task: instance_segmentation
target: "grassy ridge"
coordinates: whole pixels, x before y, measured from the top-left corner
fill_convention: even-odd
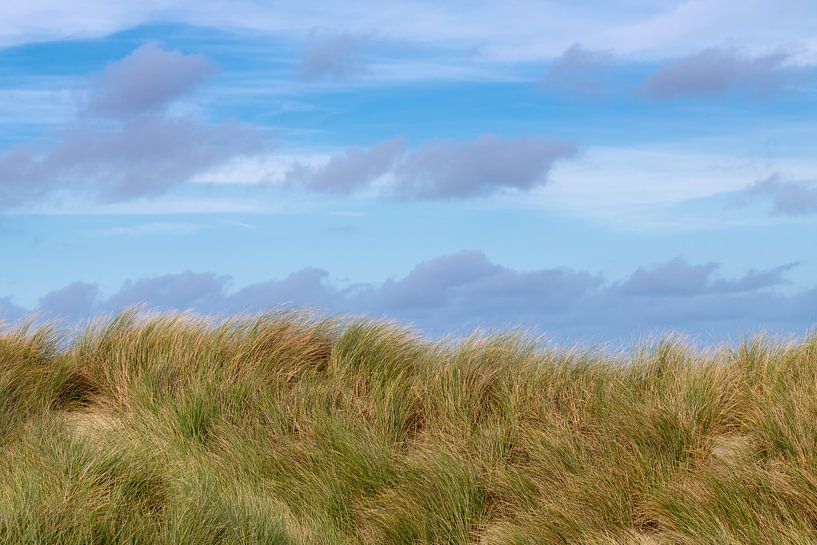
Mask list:
[[[8,331],[0,337],[0,542],[6,544],[140,543],[149,544],[246,544],[423,543],[428,544],[817,543],[817,337],[787,345],[757,341],[703,356],[674,341],[661,342],[622,361],[602,354],[556,352],[518,336],[475,338],[453,345],[433,344],[387,324],[314,322],[295,316],[272,316],[217,325],[180,316],[139,320],[128,314],[90,329],[68,345],[50,329]]]

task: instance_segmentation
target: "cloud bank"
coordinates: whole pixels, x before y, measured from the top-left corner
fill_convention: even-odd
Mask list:
[[[339,285],[331,281],[328,271],[314,268],[301,269],[288,276],[233,289],[231,277],[209,273],[186,272],[126,281],[116,293],[103,297],[95,284],[74,283],[43,296],[35,311],[46,317],[65,317],[76,320],[141,304],[159,311],[189,310],[219,316],[288,307],[312,307],[324,312],[391,318],[413,324],[434,335],[467,333],[473,328],[503,328],[520,326],[544,333],[559,341],[603,341],[626,342],[636,335],[674,330],[700,336],[705,343],[755,331],[760,323],[773,332],[805,332],[816,318],[817,287],[788,294],[780,289],[786,282],[785,274],[797,264],[788,264],[764,270],[752,270],[732,278],[717,275],[718,263],[690,264],[681,258],[637,269],[624,279],[612,282],[598,274],[564,268],[551,268],[527,271],[517,270],[494,263],[479,251],[465,251],[424,261],[403,277],[376,284]],[[27,312],[7,299],[0,299],[0,317],[10,320],[18,319]]]

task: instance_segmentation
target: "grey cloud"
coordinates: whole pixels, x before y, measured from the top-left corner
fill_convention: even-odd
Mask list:
[[[342,79],[363,71],[362,55],[364,47],[370,39],[369,35],[347,33],[327,34],[313,32],[306,46],[299,70],[300,77],[307,80],[328,79]]]
[[[669,99],[686,96],[703,95],[716,95],[736,91],[745,91],[756,97],[766,96],[794,81],[795,72],[786,65],[790,55],[784,52],[778,52],[766,55],[753,57],[744,55],[733,49],[719,48],[710,48],[668,63],[660,68],[648,78],[643,87],[643,91],[649,96],[656,99]]]
[[[328,272],[315,268],[307,268],[295,272],[280,280],[270,280],[250,285],[230,293],[232,281],[230,276],[188,271],[181,273],[126,281],[117,292],[106,299],[96,301],[95,307],[110,313],[124,308],[145,304],[148,308],[162,311],[179,310],[184,311],[188,310],[217,315],[236,313],[254,313],[288,305],[340,308],[341,304],[335,304],[343,296],[327,282]]]
[[[100,308],[110,312],[115,312],[124,308],[145,303],[152,308],[163,311],[174,310],[189,310],[193,309],[206,313],[217,313],[223,311],[225,295],[231,281],[230,277],[211,273],[195,273],[188,271],[180,274],[171,274],[125,282],[118,292],[99,304]]]
[[[97,301],[99,289],[97,285],[81,282],[76,282],[51,292],[40,298],[37,311],[47,317],[54,316],[72,319],[81,319],[91,315]]]
[[[403,279],[396,281],[388,280],[376,294],[376,306],[385,309],[397,307],[404,308],[426,308],[438,306],[451,299],[459,287],[489,278],[502,272],[502,267],[491,263],[483,253],[474,251],[465,251],[455,254],[436,258],[419,264]]]
[[[485,196],[508,190],[525,191],[546,183],[548,173],[556,161],[575,156],[578,151],[575,144],[561,140],[536,137],[504,138],[486,133],[469,142],[444,141],[428,144],[413,150],[407,150],[402,139],[388,140],[366,149],[352,148],[332,157],[321,167],[294,164],[284,177],[288,183],[321,193],[348,194],[372,187],[372,183],[382,176],[390,175],[388,181],[378,188],[381,196],[399,199],[438,200],[451,200]]]
[[[255,284],[245,287],[227,298],[225,302],[228,307],[238,312],[256,312],[285,305],[307,306],[317,308],[342,308],[343,304],[338,304],[341,296],[336,289],[328,283],[328,272],[317,268],[307,268],[295,272],[280,280],[273,280]]]
[[[574,156],[578,148],[571,142],[533,137],[503,138],[493,135],[483,135],[470,142],[445,141],[423,147],[407,155],[395,168],[396,185],[393,192],[398,198],[419,199],[459,199],[489,195],[505,189],[526,190],[545,183],[548,173],[556,160]]]
[[[0,206],[12,206],[33,200],[60,184],[72,184],[80,188],[92,183],[107,200],[121,200],[141,196],[158,194],[232,158],[260,150],[265,146],[265,137],[255,128],[233,121],[210,126],[192,119],[154,115],[145,115],[114,125],[92,122],[80,122],[64,130],[55,146],[50,149],[39,149],[29,145],[0,154]]]
[[[682,258],[676,258],[668,262],[651,268],[640,267],[620,285],[621,292],[625,294],[653,296],[686,296],[700,293],[706,289],[712,274],[717,268],[717,264],[711,263],[700,265],[688,265]]]
[[[189,117],[170,116],[161,108],[189,90],[209,74],[213,67],[202,57],[164,51],[149,43],[110,67],[92,82],[92,90],[86,112],[44,142],[34,142],[17,146],[0,153],[0,210],[33,202],[57,188],[85,191],[108,200],[121,200],[163,193],[175,185],[186,182],[216,166],[242,155],[258,152],[268,146],[270,139],[258,128],[235,121],[212,124]]]
[[[612,66],[613,60],[612,56],[606,52],[590,50],[583,47],[577,42],[567,49],[558,57],[552,61],[545,76],[542,81],[542,88],[586,94],[596,94],[603,91],[602,76]]]
[[[8,296],[4,297],[0,297],[0,327],[5,323],[14,323],[16,322],[26,315],[26,309],[17,305],[12,302],[11,297]]]
[[[659,265],[651,267],[640,267],[617,286],[622,294],[656,297],[686,297],[717,293],[737,293],[757,290],[772,287],[786,282],[783,275],[797,265],[797,263],[788,264],[766,270],[749,270],[741,277],[730,279],[718,279],[713,276],[719,267],[718,263],[709,263],[701,265],[690,265],[682,258],[678,257]]]
[[[177,51],[165,51],[152,42],[138,48],[124,58],[108,66],[105,71],[92,79],[87,108],[87,112],[95,115],[112,116],[130,116],[159,109],[188,92],[208,78],[214,71],[214,65],[202,55],[192,54],[187,55]]]
[[[774,175],[766,179],[756,182],[737,194],[731,203],[739,206],[747,204],[750,200],[763,199],[772,199],[772,212],[777,215],[794,216],[801,216],[813,214],[817,214],[817,184],[813,183],[783,180],[779,175]]]
[[[741,276],[731,280],[726,280],[722,279],[712,282],[711,289],[714,292],[743,292],[759,290],[788,283],[784,276],[785,273],[799,266],[800,262],[793,262],[769,269],[763,270],[751,269]]]
[[[609,282],[598,274],[561,268],[521,271],[495,264],[480,252],[466,251],[422,262],[405,276],[378,284],[363,284],[341,287],[331,282],[326,270],[306,268],[281,279],[257,283],[231,292],[231,277],[212,274],[188,272],[129,281],[108,298],[100,298],[92,285],[75,284],[43,297],[41,306],[69,311],[112,312],[140,303],[157,310],[191,310],[219,316],[263,311],[283,307],[311,307],[323,313],[361,315],[390,318],[413,324],[435,335],[467,332],[473,328],[527,327],[562,341],[626,341],[630,336],[671,330],[701,335],[707,343],[764,328],[776,333],[803,332],[810,326],[817,301],[817,287],[788,294],[775,289],[785,281],[784,274],[795,265],[791,264],[762,271],[753,270],[731,278],[715,277],[716,264],[690,265],[679,259],[649,268],[639,268],[621,282]],[[655,278],[658,274],[666,276],[665,282]]]
[[[503,308],[507,311],[514,308],[523,309],[535,300],[542,310],[562,308],[569,302],[591,292],[602,283],[602,279],[595,275],[563,269],[551,269],[536,271],[516,271],[493,263],[479,251],[464,251],[456,254],[439,257],[419,264],[403,279],[385,282],[368,301],[368,306],[388,312],[398,308],[405,312],[424,311],[439,312],[441,308],[466,316],[476,309],[482,309],[479,314],[485,315]]]
[[[287,173],[286,178],[287,182],[302,185],[312,191],[325,193],[344,194],[349,194],[365,188],[378,178],[390,171],[398,157],[404,152],[405,144],[402,139],[393,139],[376,144],[368,149],[360,148],[349,148],[344,153],[331,157],[327,163],[319,167],[305,165],[298,163],[292,166]]]

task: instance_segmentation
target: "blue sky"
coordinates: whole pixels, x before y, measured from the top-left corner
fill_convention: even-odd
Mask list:
[[[677,330],[706,344],[764,330],[779,334],[804,334],[817,320],[817,7],[806,1],[723,0],[576,2],[295,2],[290,3],[154,0],[145,2],[43,0],[0,8],[0,316],[11,324],[31,313],[72,322],[140,303],[157,310],[188,310],[217,315],[303,305],[323,312],[393,318],[435,336],[485,328],[525,327],[560,342],[626,342],[650,334]]]

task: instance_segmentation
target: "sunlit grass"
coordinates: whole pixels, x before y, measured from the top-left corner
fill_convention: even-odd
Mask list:
[[[26,327],[0,333],[0,544],[142,543],[147,544],[347,544],[510,544],[817,543],[817,337],[790,343],[759,339],[702,354],[672,338],[624,355],[558,350],[521,335],[473,337],[456,343],[434,343],[385,323],[314,321],[292,313],[214,323],[181,315],[141,319],[130,312],[69,337],[51,328]]]

